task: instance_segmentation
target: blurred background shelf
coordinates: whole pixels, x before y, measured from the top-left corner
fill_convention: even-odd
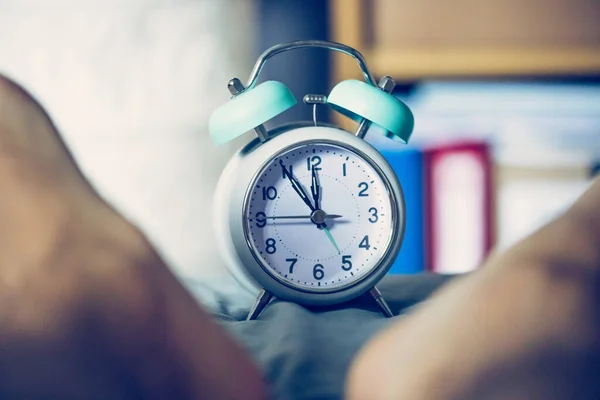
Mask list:
[[[355,47],[365,55],[375,75],[389,74],[399,81],[410,81],[434,78],[457,78],[492,77],[588,76],[600,74],[600,2],[592,0],[516,0],[496,1],[458,0],[450,2],[434,0],[330,0],[330,19],[332,39]],[[333,78],[337,80],[359,76],[351,60],[336,56],[333,60]]]
[[[216,181],[229,157],[253,135],[250,131],[228,146],[215,149],[206,130],[211,112],[230,97],[226,82],[234,76],[246,81],[258,56],[273,44],[304,39],[335,40],[361,50],[376,77],[390,74],[399,82],[394,95],[406,102],[415,113],[415,130],[409,146],[378,139],[382,136],[369,132],[366,139],[383,152],[395,169],[407,194],[408,234],[392,273],[413,273],[425,270],[456,272],[475,269],[491,247],[506,247],[556,216],[578,197],[600,170],[600,0],[215,0],[211,1],[67,0],[0,0],[0,72],[17,80],[45,105],[86,175],[103,196],[144,231],[179,275],[196,278],[226,274],[207,215],[211,214]],[[260,79],[284,82],[300,101],[306,93],[327,95],[340,79],[360,78],[358,66],[350,58],[320,49],[305,49],[272,58],[264,69]],[[312,107],[301,103],[266,124],[269,128],[285,122],[312,120]],[[335,122],[353,133],[355,125],[322,107],[317,110],[318,123]]]
[[[329,0],[329,39],[355,47],[363,54],[372,73],[378,78],[390,74],[398,84],[395,95],[410,106],[415,116],[415,129],[411,145],[401,146],[368,134],[367,139],[384,153],[402,180],[407,181],[409,214],[414,218],[407,228],[408,248],[402,251],[391,273],[410,273],[420,269],[442,272],[463,272],[477,268],[492,248],[505,248],[556,217],[584,191],[598,170],[600,155],[600,0],[507,0],[503,1],[457,0],[451,2],[438,0]],[[331,55],[330,86],[344,79],[361,79],[359,68],[353,60],[341,55]],[[331,118],[347,130],[354,131],[356,124],[333,113]],[[415,153],[420,154],[419,163],[415,163]]]
[[[600,70],[600,47],[562,48],[533,48],[529,49],[517,48],[468,48],[458,47],[426,48],[397,48],[375,47],[366,51],[369,65],[377,76],[387,74],[393,76],[398,82],[434,78],[506,77],[522,78],[528,76],[534,77],[597,74]],[[340,77],[351,73],[340,69]]]

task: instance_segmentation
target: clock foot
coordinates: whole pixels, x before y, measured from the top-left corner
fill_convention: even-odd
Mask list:
[[[389,307],[389,306],[378,289],[377,287],[373,287],[369,292],[369,293],[374,299],[382,312],[386,317],[390,318],[394,316],[394,315]]]
[[[248,315],[246,320],[252,320],[256,319],[270,301],[272,299],[273,295],[269,292],[263,289],[260,292],[257,298]]]

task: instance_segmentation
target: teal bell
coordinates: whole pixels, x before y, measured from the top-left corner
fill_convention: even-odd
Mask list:
[[[277,81],[267,81],[252,88],[242,91],[225,104],[214,111],[209,120],[209,133],[215,145],[221,145],[230,141],[249,131],[262,126],[266,122],[287,110],[296,104],[296,99],[287,86]],[[259,138],[264,129],[259,132]]]
[[[373,86],[363,81],[353,80],[345,80],[336,85],[327,98],[328,104],[336,111],[356,121],[362,121],[367,120],[385,129],[389,138],[408,144],[414,128],[414,116],[406,104],[387,92],[386,88]],[[384,85],[388,82],[394,82],[387,77],[381,80]]]

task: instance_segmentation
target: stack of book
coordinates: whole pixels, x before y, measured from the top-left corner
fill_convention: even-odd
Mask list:
[[[391,274],[409,274],[427,271],[452,274],[472,271],[485,259],[493,244],[494,227],[493,174],[490,146],[484,141],[471,140],[406,147],[384,147],[379,149],[395,171],[401,183],[405,199],[406,215],[406,232],[401,251],[390,271]]]
[[[415,114],[416,127],[411,144],[403,146],[370,134],[366,137],[387,159],[398,176],[404,191],[407,217],[405,241],[389,274],[410,274],[426,271],[440,273],[463,273],[478,268],[493,249],[502,250],[531,233],[563,212],[588,188],[592,178],[600,169],[600,86],[582,85],[462,83],[433,83],[424,85],[409,97],[404,98]]]

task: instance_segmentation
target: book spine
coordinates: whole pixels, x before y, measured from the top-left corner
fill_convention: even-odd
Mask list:
[[[399,180],[403,191],[405,206],[405,231],[402,245],[400,251],[388,274],[416,274],[425,270],[424,222],[424,211],[423,206],[424,202],[423,189],[423,151],[414,147],[400,151],[381,151],[391,165]]]
[[[477,268],[490,251],[494,240],[494,208],[493,169],[489,146],[484,142],[464,142],[429,147],[425,150],[424,161],[425,247],[427,251],[425,263],[427,270],[438,273],[464,273]]]

